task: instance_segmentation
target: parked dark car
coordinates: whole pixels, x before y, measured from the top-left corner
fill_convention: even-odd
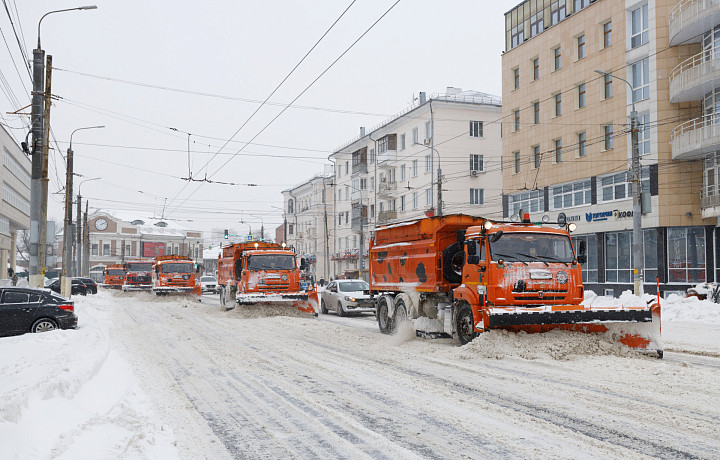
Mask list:
[[[45,332],[50,330],[76,328],[79,319],[74,313],[74,303],[68,299],[48,290],[42,289],[11,287],[1,287],[0,292],[0,336],[6,336],[23,334],[29,332]]]
[[[71,295],[87,295],[88,289],[85,284],[81,280],[77,278],[73,278],[71,288]],[[61,293],[60,278],[54,278],[49,280],[45,283],[45,287],[57,293]]]
[[[73,278],[73,280],[78,279],[86,286],[86,289],[87,293],[92,294],[97,294],[98,287],[98,283],[94,280],[90,278],[87,278],[80,277],[76,278]]]

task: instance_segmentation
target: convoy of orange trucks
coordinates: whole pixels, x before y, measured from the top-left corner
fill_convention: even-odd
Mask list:
[[[199,297],[202,295],[200,286],[196,282],[196,271],[194,261],[187,257],[176,255],[165,255],[156,257],[152,273],[152,291],[158,296],[172,293],[177,294],[193,294]]]
[[[103,272],[104,276],[104,281],[101,285],[102,287],[112,289],[121,289],[125,282],[126,274],[126,270],[124,265],[118,264],[107,265]]]
[[[317,315],[316,307],[318,303],[317,291],[313,288],[303,291],[300,278],[303,266],[298,267],[295,253],[282,244],[259,241],[230,244],[223,247],[218,259],[218,285],[220,289],[220,304],[227,309],[232,309],[236,305],[268,305],[293,307],[302,312]]]
[[[153,287],[151,271],[152,273],[153,260],[147,259],[138,259],[129,261],[125,264],[126,272],[126,276],[124,284],[122,286],[122,291],[150,291]]]
[[[370,291],[376,302],[376,314],[380,332],[391,334],[403,319],[414,319],[419,336],[456,336],[462,344],[468,343],[481,333],[494,329],[502,329],[532,333],[560,329],[584,332],[609,333],[612,338],[630,347],[655,352],[661,357],[659,304],[598,307],[583,305],[584,291],[580,264],[586,261],[585,247],[581,241],[576,253],[569,234],[576,224],[563,222],[532,224],[526,213],[520,222],[501,222],[465,215],[438,216],[378,227],[370,244],[369,279]]]

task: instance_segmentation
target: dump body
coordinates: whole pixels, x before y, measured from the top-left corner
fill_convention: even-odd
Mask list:
[[[661,350],[659,343],[659,306],[652,308],[646,305],[602,308],[583,305],[584,294],[581,266],[571,240],[568,231],[555,225],[536,225],[529,222],[515,223],[494,222],[482,218],[460,215],[429,218],[378,228],[370,247],[370,290],[376,298],[376,311],[381,331],[391,328],[396,311],[413,319],[425,316],[436,321],[432,333],[457,334],[463,343],[472,339],[476,334],[496,328],[539,333],[556,327],[587,332],[616,332],[617,339],[629,346]],[[655,322],[658,338],[649,333],[642,336],[631,332],[631,323]]]
[[[193,260],[186,257],[176,255],[158,256],[154,265],[152,274],[153,278],[153,285],[152,290],[158,295],[172,293],[201,295],[201,291],[200,286],[196,283],[195,270],[195,266]]]
[[[240,305],[263,304],[287,304],[309,313],[315,313],[315,304],[317,304],[317,293],[314,289],[303,290],[300,279],[301,268],[297,266],[295,253],[276,243],[260,242],[250,242],[246,243],[238,243],[223,247],[218,262],[218,283],[220,290],[221,305],[236,304]]]
[[[126,274],[126,270],[124,265],[116,264],[108,265],[104,270],[104,280],[100,287],[111,289],[121,289],[125,282]]]
[[[153,287],[152,274],[151,274],[154,261],[151,259],[139,259],[129,261],[125,264],[126,274],[125,281],[122,287],[122,291],[151,291]]]

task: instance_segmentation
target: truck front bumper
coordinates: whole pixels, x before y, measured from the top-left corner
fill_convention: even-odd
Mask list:
[[[154,288],[152,284],[123,284],[122,286],[122,290],[125,291],[150,291]]]

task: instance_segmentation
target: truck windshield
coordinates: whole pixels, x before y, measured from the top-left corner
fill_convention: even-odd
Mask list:
[[[570,263],[574,257],[569,236],[532,232],[525,233],[504,233],[500,239],[490,243],[491,256],[493,260],[503,259],[507,261],[538,262],[553,263],[551,262]]]
[[[113,270],[108,270],[107,273],[108,276],[125,276],[125,270],[119,269],[111,269]]]
[[[131,272],[150,272],[151,270],[151,263],[129,263],[128,266],[128,271]]]
[[[193,269],[193,263],[168,263],[161,265],[161,271],[164,273],[192,273]]]
[[[247,270],[291,270],[295,268],[295,257],[291,255],[282,255],[276,254],[274,255],[253,255],[248,257],[247,262]]]

